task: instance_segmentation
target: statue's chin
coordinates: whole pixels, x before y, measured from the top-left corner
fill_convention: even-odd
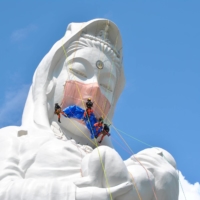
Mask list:
[[[54,116],[54,117],[51,123],[51,128],[53,131],[56,137],[60,138],[63,136],[68,140],[72,139],[75,140],[76,143],[82,145],[88,145],[93,148],[94,148],[98,145],[99,146],[98,140],[99,141],[101,136],[98,137],[100,138],[95,139],[91,139],[91,135],[88,129],[85,125],[81,120],[71,119],[73,118],[67,118],[63,116],[61,118],[61,123],[57,122],[57,116]],[[113,146],[110,137],[106,136],[101,143],[101,145],[109,146],[109,147],[113,148]]]
[[[72,139],[76,141],[77,144],[86,145],[88,145],[92,147],[93,149],[95,146],[95,142],[89,137],[91,136],[89,131],[83,123],[78,121],[78,120],[73,119],[69,118],[66,118],[62,116],[61,119],[61,123],[59,123],[58,124],[57,119],[54,119],[51,124],[54,126],[52,127],[57,127],[57,129],[61,129],[58,131],[61,131],[64,136],[68,139]]]

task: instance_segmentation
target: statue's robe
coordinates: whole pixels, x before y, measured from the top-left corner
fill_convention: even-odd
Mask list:
[[[0,130],[0,200],[13,200],[30,199],[47,200],[54,199],[59,200],[63,199],[68,200],[75,200],[75,195],[76,187],[72,182],[81,177],[81,159],[87,153],[70,140],[66,141],[58,140],[58,139],[46,136],[42,137],[33,137],[27,136],[17,137],[17,131],[18,127],[9,127]]]
[[[0,200],[65,200],[77,200],[77,196],[82,196],[78,190],[80,188],[85,188],[85,197],[93,200],[93,195],[98,189],[107,187],[97,149],[94,150],[90,153],[81,145],[76,144],[73,140],[59,140],[53,136],[36,136],[26,135],[18,137],[20,127],[7,127],[0,130]],[[124,199],[129,200],[134,199],[139,200],[138,192],[143,200],[178,200],[178,178],[175,168],[162,157],[154,152],[153,148],[144,150],[134,156],[139,159],[140,163],[133,157],[124,162],[115,150],[105,146],[99,148],[101,152],[101,158],[103,162],[110,188],[126,182],[133,182],[133,188],[128,192],[116,198],[115,200],[120,200]],[[95,200],[102,200],[101,196],[95,198]],[[90,186],[96,187],[96,189],[89,189]],[[134,183],[130,177],[134,177]],[[155,188],[153,193],[153,188]]]

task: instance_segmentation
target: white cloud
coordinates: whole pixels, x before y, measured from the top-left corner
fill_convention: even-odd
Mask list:
[[[24,106],[28,92],[30,86],[28,85],[24,85],[19,88],[20,89],[15,90],[7,91],[4,102],[0,107],[0,128],[3,127],[11,125],[20,125],[21,123],[21,119]]]
[[[179,179],[181,184],[179,184],[179,200],[200,200],[200,183],[198,182],[197,182],[193,184],[189,183],[185,178],[179,170]],[[182,185],[182,189],[181,187]],[[185,193],[185,197],[184,195]]]
[[[32,32],[37,30],[39,28],[35,25],[32,24],[24,28],[16,30],[12,33],[11,38],[12,41],[19,41],[24,39]]]

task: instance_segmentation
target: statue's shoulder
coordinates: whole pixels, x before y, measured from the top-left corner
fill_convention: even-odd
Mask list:
[[[35,150],[36,151],[40,148],[46,143],[50,141],[51,141],[52,138],[47,136],[35,137],[29,135],[27,130],[24,127],[20,126],[9,126],[0,129],[0,161],[3,153],[4,157],[9,154],[10,151],[17,153],[17,152],[21,154],[21,155],[27,152]]]
[[[21,126],[10,126],[2,128],[0,130],[0,142],[7,141],[12,141],[16,143],[19,142],[20,139],[18,139],[22,137],[20,136],[24,136],[28,134],[26,133],[28,133],[26,129]]]
[[[0,169],[1,169],[0,171],[4,170],[3,169],[2,167],[4,166],[9,158],[13,157],[17,158],[19,146],[20,146],[20,142],[18,136],[17,136],[19,128],[20,127],[14,126],[8,126],[10,127],[5,127],[0,129]]]
[[[3,138],[10,138],[8,137],[13,138],[17,138],[18,136],[18,132],[20,131],[20,127],[16,126],[9,126],[7,127],[1,128],[0,131],[0,136],[1,140]]]
[[[18,142],[16,141],[23,143],[29,143],[30,140],[34,145],[35,143],[39,145],[39,146],[44,143],[49,141],[53,138],[51,137],[46,135],[42,136],[36,136],[38,137],[31,136],[28,130],[22,126],[9,126],[0,129],[0,143],[1,141],[10,140]]]

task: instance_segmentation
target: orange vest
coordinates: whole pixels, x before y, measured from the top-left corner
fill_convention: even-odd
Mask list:
[[[93,110],[91,108],[87,108],[85,112],[84,113],[84,117],[86,117],[86,112],[89,118],[92,112],[93,114]]]

